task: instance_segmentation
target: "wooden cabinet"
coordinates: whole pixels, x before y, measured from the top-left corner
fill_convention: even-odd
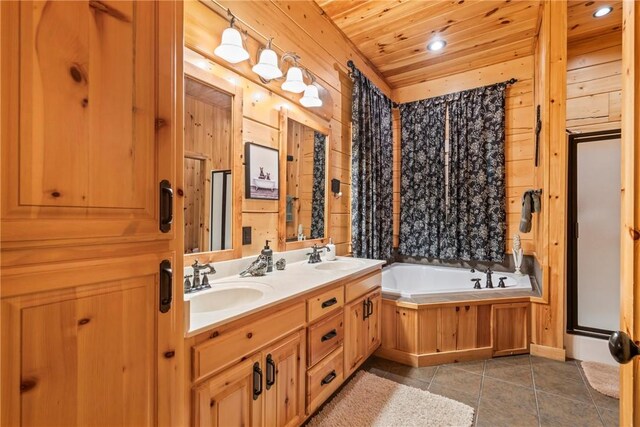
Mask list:
[[[176,184],[171,175],[175,153],[172,135],[176,88],[173,69],[176,65],[172,43],[178,35],[173,30],[173,18],[164,13],[177,5],[163,5],[159,2],[109,1],[22,1],[2,3],[3,81],[2,114],[2,213],[3,243],[82,238],[129,240],[134,236],[169,239],[173,236],[159,232],[158,191],[160,182],[164,179]]]
[[[264,375],[261,354],[257,354],[226,370],[194,389],[194,425],[198,427],[227,427],[238,426],[257,427],[262,425],[263,403],[261,395],[263,391],[263,379]]]
[[[352,374],[363,361],[380,345],[381,335],[380,309],[381,307],[381,295],[379,289],[372,292],[349,303],[345,308],[344,368],[345,372],[345,378]]]
[[[177,198],[160,214],[160,182],[166,180],[178,189],[177,172],[182,166],[181,152],[182,32],[182,2],[58,1],[0,2],[1,84],[2,90],[0,127],[2,174],[0,194],[2,343],[1,425],[21,426],[38,425],[180,425],[183,419],[182,357],[182,280],[167,281],[171,273],[182,278],[182,266],[175,263],[181,222],[181,200]],[[161,215],[167,220],[172,206],[174,228],[166,233],[160,230]]]
[[[216,427],[253,426],[286,427],[299,425],[304,418],[304,384],[305,380],[304,357],[304,331],[302,330],[272,344],[261,351],[222,371],[194,388],[193,395],[194,417],[193,424],[197,426]]]
[[[265,384],[264,403],[265,426],[280,427],[298,426],[304,418],[304,385],[305,381],[304,346],[304,330],[291,336],[268,348],[262,352],[262,359],[265,365]]]
[[[512,355],[517,354],[528,353],[530,340],[529,313],[529,303],[512,303],[510,304],[494,304],[492,310],[493,334],[493,342],[494,356]]]

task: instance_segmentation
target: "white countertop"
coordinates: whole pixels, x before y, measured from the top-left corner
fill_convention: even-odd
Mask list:
[[[365,259],[358,259],[347,257],[337,257],[336,261],[325,261],[315,264],[309,264],[306,260],[288,263],[285,270],[279,271],[274,268],[273,272],[260,277],[253,277],[249,276],[242,278],[237,274],[219,278],[210,281],[211,289],[190,294],[185,294],[185,337],[191,337],[218,326],[289,300],[305,293],[342,280],[351,276],[357,276],[380,267],[385,263],[384,261]],[[223,285],[230,282],[240,285],[244,282],[258,282],[268,289],[260,299],[238,306],[221,310],[197,313],[190,313],[189,306],[191,300],[216,291],[216,285]],[[315,267],[340,261],[354,263],[354,268],[346,270],[320,270]]]

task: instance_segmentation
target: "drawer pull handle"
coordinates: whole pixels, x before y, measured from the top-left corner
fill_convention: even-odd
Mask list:
[[[276,367],[271,354],[268,354],[266,360],[266,389],[268,390],[275,384],[276,380]]]
[[[365,321],[369,315],[369,307],[368,300],[363,300],[363,313],[362,320]]]
[[[262,392],[262,381],[263,377],[262,370],[260,367],[259,362],[256,362],[253,366],[253,400],[257,400]]]
[[[333,371],[323,378],[321,382],[321,386],[323,386],[330,383],[337,377],[336,372],[334,369]]]
[[[338,302],[336,297],[334,297],[324,302],[323,302],[321,306],[323,309],[331,306],[337,304],[337,302]]]
[[[367,317],[370,317],[373,313],[373,302],[368,298],[367,300],[368,304],[368,308]]]
[[[323,336],[321,338],[321,342],[324,342],[332,339],[336,337],[337,335],[337,331],[338,330],[334,329],[332,330]]]

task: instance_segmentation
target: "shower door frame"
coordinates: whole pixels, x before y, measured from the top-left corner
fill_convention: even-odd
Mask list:
[[[570,334],[585,336],[607,340],[613,331],[580,325],[578,321],[578,255],[577,250],[579,233],[576,227],[578,217],[577,206],[577,148],[579,143],[602,141],[614,139],[621,139],[621,129],[613,129],[609,130],[579,133],[572,133],[568,135],[568,191],[567,234],[567,299],[566,332]]]

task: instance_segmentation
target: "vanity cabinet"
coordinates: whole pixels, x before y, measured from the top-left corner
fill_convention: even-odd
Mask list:
[[[194,388],[194,425],[205,427],[250,426],[288,427],[299,425],[304,418],[304,331],[299,331],[246,358],[241,362],[226,369]]]
[[[263,373],[260,354],[256,354],[235,366],[227,369],[199,386],[194,391],[194,425],[198,427],[215,427],[238,426],[257,427],[262,425],[263,402],[258,392],[261,392]]]
[[[377,289],[349,303],[345,309],[345,336],[344,351],[345,377],[351,375],[365,359],[379,347],[381,340],[381,324],[380,319],[381,297],[381,292]]]

